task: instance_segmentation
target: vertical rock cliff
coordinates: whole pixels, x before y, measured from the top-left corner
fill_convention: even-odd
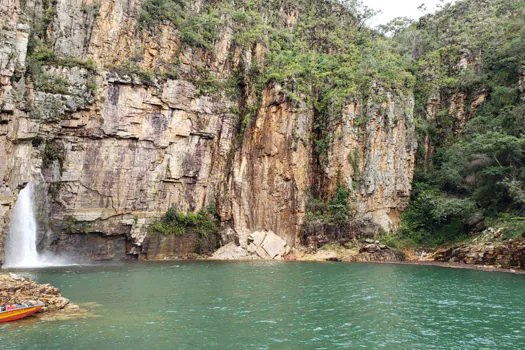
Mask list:
[[[18,1],[0,1],[0,8],[0,144],[0,257],[3,257],[3,248],[9,225],[9,219],[21,186],[30,180],[31,175],[34,171],[34,167],[31,161],[34,152],[32,147],[31,138],[35,136],[33,123],[28,120],[20,109],[20,103],[22,98],[14,85],[13,77],[23,71],[26,63],[26,50],[29,36],[30,26],[21,21]],[[23,81],[18,84],[23,86]]]
[[[399,214],[406,207],[411,188],[415,144],[413,114],[414,100],[410,88],[396,90],[374,82],[369,82],[370,95],[350,94],[338,117],[330,122],[324,161],[320,163],[315,152],[317,115],[313,103],[291,99],[289,91],[271,80],[262,86],[249,81],[250,69],[264,66],[266,48],[259,42],[243,47],[235,30],[236,20],[223,13],[217,37],[208,43],[192,37],[173,22],[162,20],[149,27],[142,20],[144,1],[32,0],[0,0],[0,257],[8,228],[10,215],[19,190],[29,181],[37,183],[41,249],[69,253],[91,259],[108,259],[136,256],[148,257],[148,249],[161,238],[148,234],[148,226],[173,206],[182,212],[195,212],[213,205],[220,215],[223,244],[234,241],[244,247],[253,231],[272,231],[292,246],[298,245],[310,192],[314,190],[319,198],[330,198],[341,184],[351,189],[348,202],[353,217],[364,219],[373,230],[393,231],[399,224]],[[276,4],[272,27],[291,33],[301,18],[300,8],[283,3]],[[213,19],[214,14],[203,1],[186,5],[185,11]],[[174,244],[157,244],[158,248],[150,257],[160,258],[173,255]],[[235,15],[249,12],[245,3],[233,1],[230,6],[239,6]]]

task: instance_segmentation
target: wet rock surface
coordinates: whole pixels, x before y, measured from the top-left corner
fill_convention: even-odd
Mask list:
[[[151,260],[186,259],[199,258],[209,256],[215,251],[218,246],[218,239],[215,235],[203,236],[195,232],[188,232],[181,236],[173,235],[165,235],[158,233],[150,234],[146,241],[142,250],[146,259]]]
[[[39,284],[26,277],[11,273],[9,274],[0,274],[0,305],[13,304],[17,303],[44,304],[41,312],[74,311],[78,311],[80,307],[71,303],[70,300],[62,296],[59,289],[49,284]]]

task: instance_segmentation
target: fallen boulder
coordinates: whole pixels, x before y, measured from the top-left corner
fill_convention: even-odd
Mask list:
[[[288,246],[286,241],[271,231],[257,231],[252,233],[248,239],[248,248],[247,248],[250,253],[255,254],[260,258],[265,259],[281,259],[290,252],[290,247]]]
[[[271,231],[255,231],[248,237],[247,246],[244,247],[233,242],[231,242],[220,248],[212,255],[211,259],[226,260],[264,259],[265,260],[280,260],[291,251],[286,241]]]
[[[245,249],[240,246],[236,246],[235,242],[231,242],[219,248],[211,257],[211,259],[224,260],[243,260],[252,258],[249,252]]]

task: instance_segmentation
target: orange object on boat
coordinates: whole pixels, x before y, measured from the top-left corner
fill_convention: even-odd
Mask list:
[[[18,307],[14,308],[13,305],[6,305],[6,311],[0,311],[0,322],[7,322],[17,320],[31,315],[41,310],[43,305],[35,305],[23,307]]]

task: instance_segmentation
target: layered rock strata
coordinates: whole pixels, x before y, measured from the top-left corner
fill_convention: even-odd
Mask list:
[[[432,254],[431,258],[436,261],[456,263],[461,263],[473,265],[479,265],[494,266],[502,268],[512,268],[525,269],[525,239],[511,239],[507,242],[502,244],[496,244],[489,242],[483,245],[476,245],[462,244],[447,248],[439,249]]]
[[[55,2],[0,0],[0,20],[0,260],[12,210],[18,192],[29,180],[37,183],[36,199],[40,232],[39,248],[83,257],[90,260],[119,259],[127,256],[160,258],[179,254],[165,250],[180,246],[177,238],[152,252],[147,251],[163,238],[148,236],[148,226],[171,207],[190,213],[213,205],[218,209],[222,224],[222,244],[233,242],[247,251],[252,232],[272,231],[290,247],[297,246],[306,211],[307,193],[321,175],[325,180],[321,189],[327,198],[335,191],[337,178],[353,190],[348,202],[355,217],[365,220],[374,230],[391,231],[399,225],[399,215],[408,203],[413,172],[415,145],[413,115],[413,97],[410,91],[390,91],[376,86],[371,99],[358,99],[345,107],[343,116],[332,129],[327,164],[320,170],[313,160],[313,108],[304,104],[292,103],[278,85],[268,85],[259,92],[262,100],[252,119],[241,132],[242,116],[238,105],[253,100],[253,92],[238,99],[225,91],[211,92],[196,78],[204,69],[218,81],[225,82],[244,64],[262,60],[261,48],[242,50],[234,46],[230,28],[225,26],[210,51],[182,45],[179,31],[174,25],[163,22],[153,30],[141,29],[137,22],[142,1],[60,1]],[[36,37],[50,44],[56,57],[52,63],[40,63],[40,75],[28,71],[27,52]],[[172,78],[164,67],[166,62],[178,62],[178,78]],[[293,15],[282,9],[287,26],[294,26]],[[46,23],[41,34],[35,34],[37,23]],[[44,21],[45,6],[54,6]],[[162,74],[144,74],[158,68]]]

